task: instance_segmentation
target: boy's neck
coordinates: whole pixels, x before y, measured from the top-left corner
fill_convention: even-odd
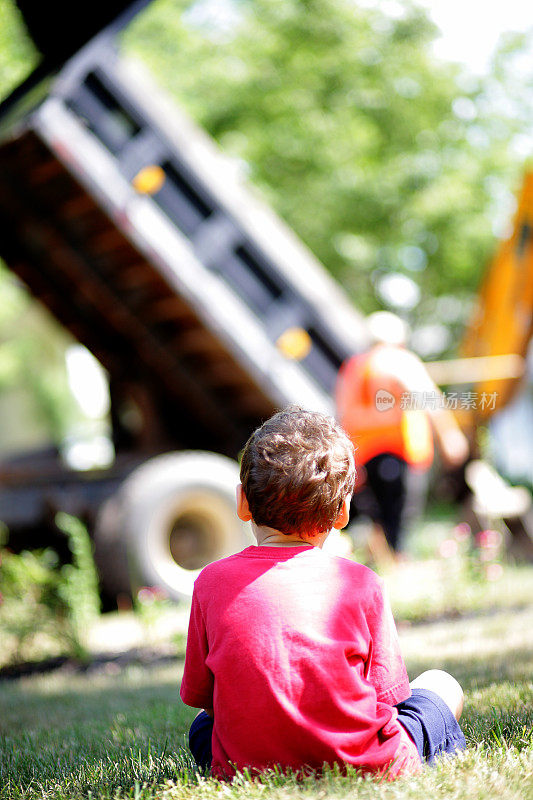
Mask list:
[[[258,546],[283,547],[308,546],[321,547],[327,537],[327,533],[318,534],[306,536],[305,538],[297,534],[287,534],[272,528],[264,526],[258,526],[252,523],[252,527]]]

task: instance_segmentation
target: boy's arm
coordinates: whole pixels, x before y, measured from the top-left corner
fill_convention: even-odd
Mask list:
[[[196,708],[203,708],[209,715],[213,717],[213,699],[214,677],[206,662],[209,650],[206,627],[200,604],[195,590],[192,600],[187,642],[184,672],[180,689],[180,696],[184,703]]]
[[[376,690],[378,700],[389,704],[394,705],[410,697],[411,693],[407,671],[401,653],[396,627],[388,599],[384,593],[381,580],[377,577],[372,599],[367,610],[367,620],[371,637],[371,645],[370,654],[366,668],[366,676]]]

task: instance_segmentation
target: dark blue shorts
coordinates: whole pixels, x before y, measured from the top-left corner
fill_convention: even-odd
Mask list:
[[[466,747],[465,738],[458,723],[449,708],[437,694],[427,689],[413,688],[411,698],[398,704],[398,720],[410,734],[416,745],[421,760],[432,763],[439,754],[451,754]],[[189,744],[191,752],[198,766],[205,770],[210,768],[212,757],[211,742],[213,726],[213,720],[203,710],[193,721],[189,734]]]
[[[398,713],[398,720],[408,732],[414,741],[422,761],[432,763],[438,755],[446,753],[451,755],[457,751],[466,748],[465,736],[453,714],[441,697],[431,690],[420,688],[413,688],[411,697],[397,705]]]
[[[199,768],[206,770],[210,769],[212,758],[212,744],[213,718],[208,715],[205,711],[201,711],[194,719],[189,732],[189,746],[194,759]]]

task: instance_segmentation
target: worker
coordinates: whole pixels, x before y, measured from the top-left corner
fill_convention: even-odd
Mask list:
[[[415,478],[426,474],[433,461],[435,439],[445,465],[455,469],[465,462],[469,454],[469,446],[451,410],[446,408],[445,399],[430,377],[421,360],[406,348],[407,325],[393,313],[381,311],[370,315],[367,322],[372,344],[369,350],[348,359],[340,368],[336,389],[337,417],[355,445],[359,478],[352,502],[351,519],[360,513],[373,519],[374,527],[368,544],[375,561],[385,557],[402,558],[406,504],[408,487],[421,484]]]

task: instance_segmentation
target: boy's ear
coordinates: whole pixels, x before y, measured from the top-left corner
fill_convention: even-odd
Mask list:
[[[237,510],[237,514],[239,518],[243,521],[249,521],[252,519],[252,515],[249,509],[248,502],[243,490],[242,484],[238,484],[236,488]]]
[[[335,529],[339,530],[343,528],[348,524],[350,516],[350,509],[351,495],[347,495],[344,500],[341,509],[337,518],[333,525]]]

